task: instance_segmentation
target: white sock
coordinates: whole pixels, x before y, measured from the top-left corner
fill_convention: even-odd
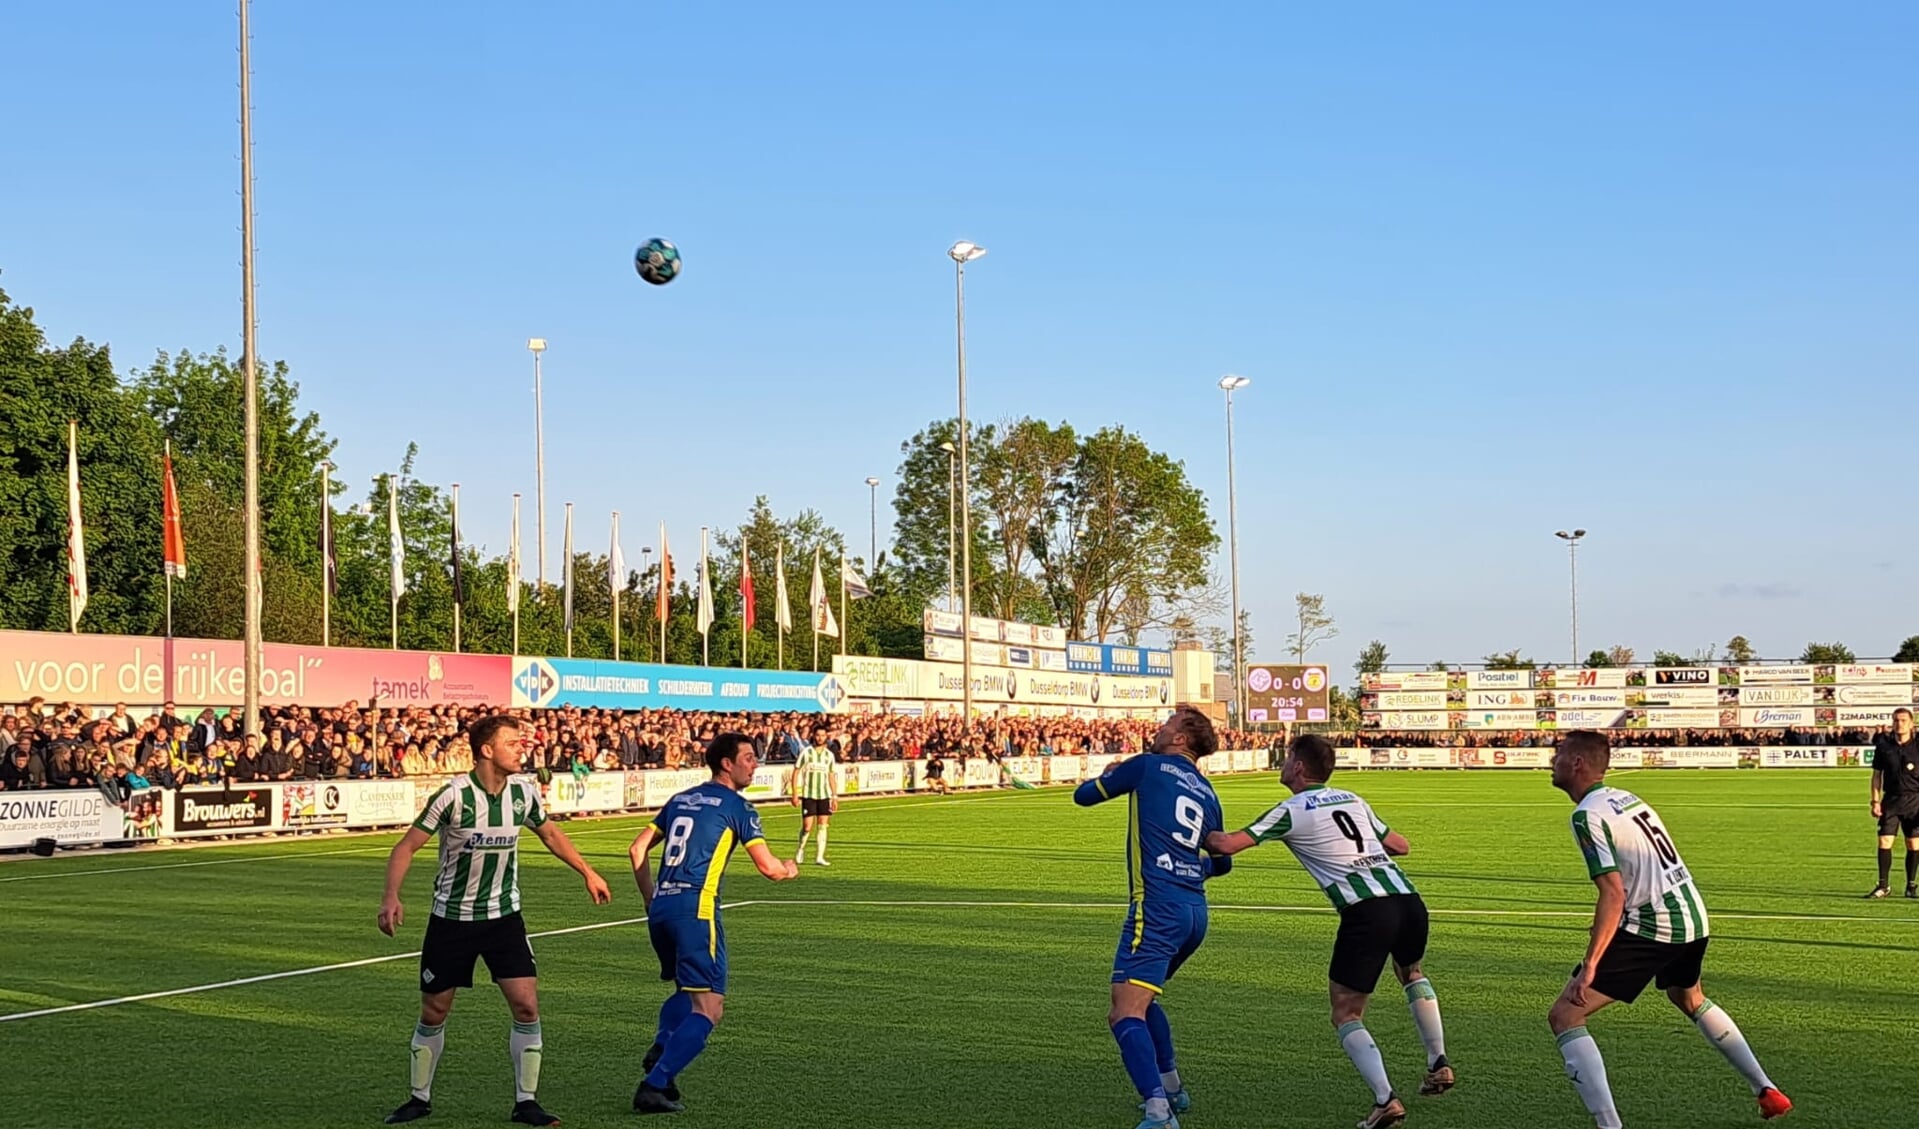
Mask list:
[[[533,1100],[538,1087],[542,1053],[541,1025],[537,1020],[529,1024],[513,1022],[510,1038],[510,1052],[515,1072],[515,1102]]]
[[[1566,1072],[1595,1121],[1598,1129],[1621,1129],[1622,1124],[1613,1102],[1602,1056],[1586,1028],[1582,1026],[1570,1029],[1558,1035],[1557,1040],[1565,1065]]]
[[[1150,1098],[1143,1103],[1142,1110],[1145,1119],[1153,1121],[1164,1121],[1172,1116],[1169,1099],[1165,1098]]]
[[[1738,1027],[1725,1011],[1708,999],[1693,1018],[1696,1027],[1706,1038],[1746,1080],[1755,1096],[1772,1087],[1772,1083],[1760,1065]]]
[[[1160,1076],[1163,1087],[1169,1095],[1175,1094],[1180,1091],[1183,1087],[1178,1071],[1176,1070],[1161,1073]]]
[[[1338,1036],[1349,1058],[1373,1092],[1376,1104],[1383,1104],[1391,1098],[1393,1091],[1386,1075],[1382,1057],[1373,1039],[1361,1021],[1354,1020],[1338,1028]]]
[[[412,1095],[421,1101],[430,1102],[432,1085],[438,1062],[444,1049],[444,1024],[432,1027],[420,1022],[416,1028],[411,1044],[410,1084]]]
[[[803,830],[794,856],[796,861],[803,860],[804,851],[808,840],[809,832]]]
[[[818,830],[816,850],[816,860],[825,863],[827,847],[829,826],[821,825]]]
[[[1443,1024],[1435,993],[1428,980],[1422,977],[1405,985],[1405,992],[1413,1020],[1426,1050],[1429,1070],[1445,1055]]]

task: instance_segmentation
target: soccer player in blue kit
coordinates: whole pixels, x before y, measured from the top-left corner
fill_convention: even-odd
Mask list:
[[[1159,729],[1149,752],[1121,762],[1076,789],[1074,802],[1087,807],[1126,795],[1129,807],[1126,851],[1130,899],[1114,962],[1109,1023],[1128,1073],[1140,1095],[1144,1117],[1136,1129],[1178,1129],[1177,1113],[1190,1109],[1191,1099],[1178,1075],[1169,1021],[1157,998],[1169,980],[1204,941],[1208,920],[1204,881],[1230,870],[1230,858],[1206,856],[1200,847],[1209,833],[1223,829],[1223,811],[1211,786],[1197,770],[1197,760],[1218,750],[1218,740],[1210,719],[1190,706],[1177,709]]]
[[[749,738],[737,733],[723,733],[709,744],[705,758],[713,779],[673,796],[630,846],[629,856],[648,914],[649,936],[661,963],[661,979],[675,982],[677,988],[661,1007],[656,1037],[643,1062],[648,1072],[634,1096],[634,1109],[644,1115],[682,1112],[676,1078],[699,1054],[722,1017],[727,974],[727,958],[719,895],[723,872],[734,849],[743,845],[762,875],[776,882],[797,878],[797,864],[777,859],[766,845],[758,812],[739,792],[752,783],[759,762]],[[649,854],[655,845],[665,843],[657,882],[651,872]]]

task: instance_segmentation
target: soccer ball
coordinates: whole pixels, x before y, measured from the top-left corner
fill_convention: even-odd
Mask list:
[[[644,280],[655,285],[664,285],[677,277],[681,269],[681,258],[677,247],[669,241],[661,238],[651,238],[642,243],[635,253],[635,269]]]

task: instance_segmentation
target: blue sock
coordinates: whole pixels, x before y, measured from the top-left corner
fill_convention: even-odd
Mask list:
[[[1126,1070],[1143,1100],[1166,1099],[1166,1094],[1158,1073],[1153,1039],[1144,1020],[1129,1017],[1122,1019],[1111,1027],[1118,1044]]]
[[[664,1048],[673,1033],[684,1019],[692,1012],[692,994],[677,990],[661,1005],[655,1042]]]
[[[701,1053],[714,1026],[711,1020],[695,1012],[680,1022],[667,1044],[663,1056],[646,1078],[646,1084],[662,1090]]]
[[[1163,1075],[1175,1072],[1177,1068],[1171,1029],[1168,1017],[1156,1000],[1147,1007],[1145,1020],[1154,1045],[1158,1071]]]

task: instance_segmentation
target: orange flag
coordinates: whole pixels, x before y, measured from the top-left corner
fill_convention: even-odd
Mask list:
[[[169,446],[163,457],[164,482],[163,489],[163,547],[164,571],[166,575],[184,579],[187,573],[181,510],[172,467]]]

